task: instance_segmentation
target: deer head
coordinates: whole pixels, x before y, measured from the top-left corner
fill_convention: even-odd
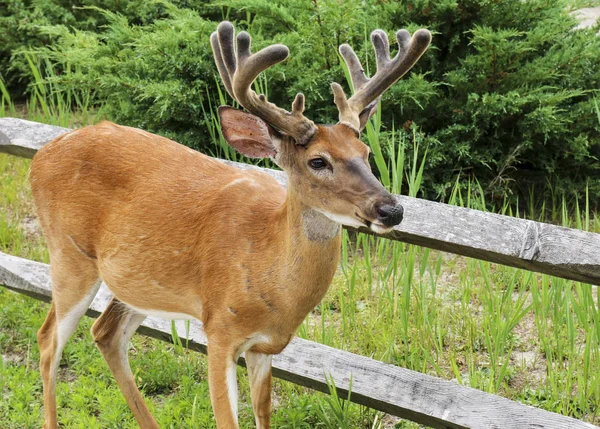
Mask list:
[[[374,113],[383,92],[408,71],[426,50],[431,40],[428,30],[419,30],[411,37],[406,29],[396,32],[400,52],[390,60],[388,39],[385,32],[376,29],[370,36],[376,53],[377,72],[371,79],[367,78],[355,53],[349,45],[342,45],[339,50],[350,71],[354,95],[348,99],[340,85],[333,82],[334,101],[339,111],[339,122],[334,125],[316,125],[304,115],[304,95],[298,93],[289,112],[267,101],[264,95],[258,95],[250,87],[261,72],[287,58],[289,51],[286,46],[278,44],[269,46],[254,54],[251,53],[249,33],[241,31],[236,38],[233,24],[223,21],[210,38],[215,60],[226,90],[249,114],[229,107],[220,107],[219,112],[223,134],[228,143],[239,152],[253,158],[269,157],[288,174],[289,191],[307,206],[342,224],[357,227],[365,226],[378,233],[386,233],[401,222],[404,209],[379,182],[371,171],[368,159],[370,149],[358,138],[370,116]]]

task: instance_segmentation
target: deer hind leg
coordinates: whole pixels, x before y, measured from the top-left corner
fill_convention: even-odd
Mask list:
[[[125,304],[114,298],[113,299],[92,327],[92,333],[98,347],[105,359],[116,381],[140,427],[146,429],[154,429],[159,427],[150,412],[135,382],[129,363],[127,350],[129,341],[138,327],[147,316],[133,310]]]
[[[272,355],[255,352],[248,350],[245,354],[246,363],[250,380],[251,396],[253,410],[255,415],[256,425],[258,429],[266,429],[270,428],[272,376],[271,370],[272,362]]]
[[[222,344],[212,341],[209,335],[208,342],[208,366],[209,388],[212,406],[218,429],[238,429],[238,423],[237,419],[238,409],[238,395],[236,369],[237,365],[236,361],[239,356],[237,353],[237,348],[230,344]]]
[[[65,344],[76,328],[92,301],[98,290],[100,283],[95,265],[91,260],[71,259],[64,258],[56,258],[51,266],[51,273],[53,296],[50,310],[44,322],[37,335],[40,352],[40,368],[43,384],[45,429],[58,429],[56,405],[56,381],[57,371]]]

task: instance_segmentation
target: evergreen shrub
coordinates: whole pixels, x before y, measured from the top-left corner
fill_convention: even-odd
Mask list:
[[[39,58],[49,58],[56,69],[49,76],[56,88],[92,91],[96,101],[110,119],[166,135],[185,144],[208,151],[214,150],[209,125],[213,123],[211,114],[221,95],[208,37],[222,18],[234,21],[238,29],[247,29],[252,34],[254,51],[271,43],[288,44],[291,54],[286,63],[268,70],[259,85],[274,103],[289,109],[296,91],[305,92],[308,113],[316,122],[331,123],[338,119],[330,87],[331,82],[346,83],[336,46],[350,42],[371,74],[375,71],[368,34],[376,28],[391,30],[429,28],[434,34],[432,46],[411,73],[389,90],[382,100],[383,121],[390,133],[393,128],[410,140],[416,136],[428,145],[424,196],[445,198],[456,179],[477,179],[492,196],[539,194],[549,183],[553,192],[583,195],[587,188],[595,205],[600,198],[600,122],[593,105],[600,83],[600,37],[595,36],[599,29],[575,30],[576,21],[569,13],[571,3],[567,0],[421,0],[406,2],[387,0],[340,1],[336,0],[255,0],[155,2],[139,2],[124,8],[120,1],[102,2],[88,0],[93,8],[69,10],[70,15],[48,14],[35,31],[46,41],[32,46]],[[60,3],[41,0],[34,4],[52,4],[57,8]],[[27,69],[20,69],[21,76],[27,80]],[[16,62],[18,49],[11,48]]]

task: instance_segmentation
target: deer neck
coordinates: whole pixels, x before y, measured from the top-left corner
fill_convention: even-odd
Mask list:
[[[279,212],[280,231],[285,231],[284,247],[281,251],[281,273],[284,277],[288,295],[287,299],[294,308],[293,313],[298,316],[289,321],[295,325],[301,323],[305,316],[323,298],[331,283],[339,262],[341,243],[341,226],[329,219],[321,213],[302,203],[293,189],[288,189],[288,195]]]
[[[341,225],[330,219],[322,213],[303,203],[294,189],[290,187],[283,208],[286,215],[287,228],[296,245],[307,245],[314,248],[322,247],[326,251],[332,246],[339,245],[339,240],[341,232]]]

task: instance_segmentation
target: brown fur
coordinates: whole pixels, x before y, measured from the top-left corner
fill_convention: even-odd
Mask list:
[[[281,352],[307,314],[317,305],[327,290],[338,265],[340,250],[340,228],[319,212],[326,209],[338,215],[371,217],[375,200],[389,196],[368,170],[368,150],[346,126],[320,127],[310,144],[302,147],[284,140],[277,148],[276,161],[288,172],[288,192],[267,174],[235,169],[169,140],[138,130],[106,122],[64,135],[42,148],[32,160],[31,183],[40,221],[49,246],[55,302],[39,334],[46,419],[45,428],[56,428],[55,375],[50,374],[56,351],[57,325],[90,291],[95,281],[102,277],[116,298],[93,327],[93,334],[141,427],[157,427],[134,383],[118,332],[135,327],[145,318],[130,307],[186,314],[202,321],[209,343],[209,378],[213,407],[219,428],[238,427],[227,393],[226,380],[227,363],[236,359],[245,343],[258,336],[263,339],[250,348],[250,354],[275,354]],[[271,375],[252,384],[252,398],[260,428],[269,427]],[[335,163],[332,174],[314,174],[307,165],[309,158],[321,154]],[[331,228],[331,234],[316,234],[317,228]]]

